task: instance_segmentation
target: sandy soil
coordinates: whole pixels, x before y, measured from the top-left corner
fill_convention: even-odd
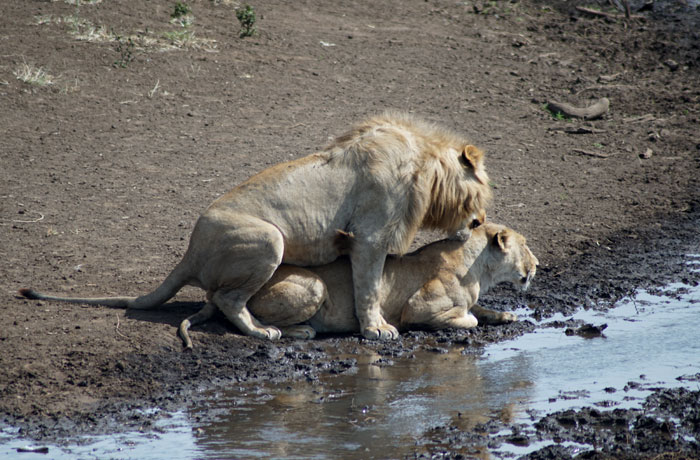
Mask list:
[[[0,25],[0,242],[3,327],[0,334],[0,412],[5,422],[21,426],[27,436],[56,438],[69,433],[147,427],[151,420],[135,409],[153,406],[176,408],[203,386],[264,379],[313,378],[320,372],[342,372],[348,363],[328,358],[327,352],[364,347],[395,355],[435,340],[434,334],[409,334],[393,345],[370,343],[355,337],[332,337],[309,343],[286,340],[273,344],[240,336],[221,320],[193,330],[196,351],[183,355],[174,327],[203,304],[201,291],[185,289],[169,307],[153,312],[136,312],[23,300],[15,294],[25,286],[68,295],[140,294],[156,287],[183,254],[197,215],[216,197],[267,165],[315,152],[354,121],[388,108],[406,110],[464,133],[485,150],[496,197],[489,216],[523,233],[542,264],[533,289],[525,296],[501,288],[483,301],[495,309],[527,304],[535,317],[592,306],[604,307],[638,288],[680,279],[696,284],[697,278],[678,258],[697,249],[700,199],[700,13],[681,2],[666,1],[629,22],[575,11],[575,2],[370,1],[338,2],[272,0],[256,6],[258,35],[242,39],[231,1],[190,1],[194,23],[186,28],[170,22],[174,1],[70,3],[40,0],[7,2]],[[602,97],[610,98],[610,111],[596,121],[559,120],[542,107],[551,100],[586,106]],[[442,333],[444,340],[469,340],[476,345],[532,330],[532,323],[525,321],[511,326]],[[25,83],[15,76],[26,66],[47,72],[52,84]],[[437,237],[426,233],[416,244]]]

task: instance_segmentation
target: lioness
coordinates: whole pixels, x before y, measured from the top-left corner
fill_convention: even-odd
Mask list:
[[[379,294],[383,317],[391,324],[401,330],[413,328],[471,328],[479,323],[494,324],[516,321],[516,316],[510,313],[492,311],[476,305],[479,295],[500,282],[510,282],[526,291],[535,274],[538,260],[529,249],[523,236],[501,225],[487,223],[473,230],[471,237],[465,242],[447,239],[429,244],[410,254],[401,257],[389,255],[386,260]],[[287,265],[280,266],[269,282],[250,300],[248,307],[261,321],[281,328],[285,334],[300,338],[313,338],[316,332],[356,332],[361,330],[361,324],[353,313],[351,265],[347,259],[341,258],[330,264],[306,269]],[[201,311],[183,321],[179,330],[186,347],[193,348],[188,332],[189,327],[207,320],[215,313],[216,307],[208,303]]]
[[[197,220],[184,258],[154,292],[138,297],[95,298],[89,299],[48,296],[28,289],[19,292],[28,297],[141,309],[151,309],[163,304],[185,285],[194,285],[206,290],[207,301],[218,309],[245,334],[274,340],[282,336],[278,327],[260,324],[248,311],[246,303],[270,278],[281,263],[305,266],[325,264],[335,260],[343,250],[338,247],[336,228],[355,234],[350,254],[356,312],[363,336],[372,339],[391,339],[398,336],[398,331],[381,316],[379,288],[384,261],[388,253],[405,254],[419,227],[434,228],[468,238],[469,227],[477,224],[491,196],[481,151],[454,133],[403,114],[387,113],[360,123],[339,137],[325,151],[274,166],[255,175],[212,203]]]

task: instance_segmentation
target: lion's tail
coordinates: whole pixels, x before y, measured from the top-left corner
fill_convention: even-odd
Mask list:
[[[55,296],[38,292],[32,289],[28,289],[24,288],[19,290],[19,294],[29,299],[66,302],[93,305],[106,306],[116,308],[150,309],[158,307],[174,296],[181,288],[187,284],[188,278],[182,263],[181,263],[168,275],[161,285],[152,292],[138,297],[129,297],[125,296],[117,297],[96,297],[88,298]]]

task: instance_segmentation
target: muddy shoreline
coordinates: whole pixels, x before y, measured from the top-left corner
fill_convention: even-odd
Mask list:
[[[637,409],[602,409],[593,407],[555,412],[547,415],[534,422],[534,430],[524,425],[506,425],[495,420],[478,426],[472,432],[464,432],[452,427],[437,427],[426,435],[413,458],[456,458],[479,454],[486,446],[500,458],[499,452],[508,452],[508,445],[524,448],[542,443],[546,445],[518,458],[531,460],[554,459],[641,459],[652,458],[683,459],[698,458],[700,447],[697,442],[698,430],[697,426],[700,391],[693,391],[683,388],[655,390]],[[457,450],[450,446],[463,446]]]
[[[486,307],[507,310],[526,305],[534,320],[583,308],[606,308],[640,288],[654,289],[675,280],[696,284],[699,276],[681,261],[684,254],[697,253],[700,218],[700,42],[698,13],[683,2],[659,2],[633,20],[587,14],[575,8],[588,2],[497,2],[407,1],[335,3],[271,1],[259,6],[258,36],[241,39],[230,2],[192,2],[194,22],[187,27],[171,22],[172,3],[160,0],[152,2],[10,2],[0,34],[0,100],[4,106],[0,118],[0,237],[3,328],[0,335],[0,421],[32,439],[59,444],[80,434],[151,430],[160,414],[197,402],[202,388],[317,378],[322,373],[344,373],[355,366],[353,359],[330,357],[373,351],[390,359],[418,349],[467,344],[477,352],[481,346],[533,331],[534,321],[463,331],[411,332],[394,343],[370,343],[355,336],[269,343],[240,336],[221,319],[192,330],[195,352],[183,354],[175,330],[180,321],[202,307],[202,292],[188,288],[163,310],[135,312],[30,301],[15,295],[25,286],[66,295],[119,295],[144,293],[155,287],[181,257],[197,216],[208,203],[254,173],[278,162],[312,153],[357,120],[386,109],[405,110],[457,130],[484,149],[495,198],[488,217],[522,233],[542,264],[527,295],[499,287],[481,300]],[[563,119],[543,109],[549,99],[584,107],[601,97],[610,99],[610,111],[597,121]],[[54,79],[30,82],[19,78],[26,64],[40,68]],[[454,458],[467,438],[441,446]],[[440,236],[422,233],[416,246]],[[555,432],[557,437],[579,436],[571,431]],[[671,394],[680,403],[693,395]],[[666,445],[668,453],[689,447]]]

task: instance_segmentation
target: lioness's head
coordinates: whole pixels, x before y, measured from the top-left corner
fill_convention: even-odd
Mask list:
[[[516,287],[527,290],[536,272],[536,268],[539,262],[527,245],[525,237],[511,229],[503,226],[491,223],[487,223],[482,227],[488,239],[489,266],[493,272],[491,275],[493,284],[510,281]]]

